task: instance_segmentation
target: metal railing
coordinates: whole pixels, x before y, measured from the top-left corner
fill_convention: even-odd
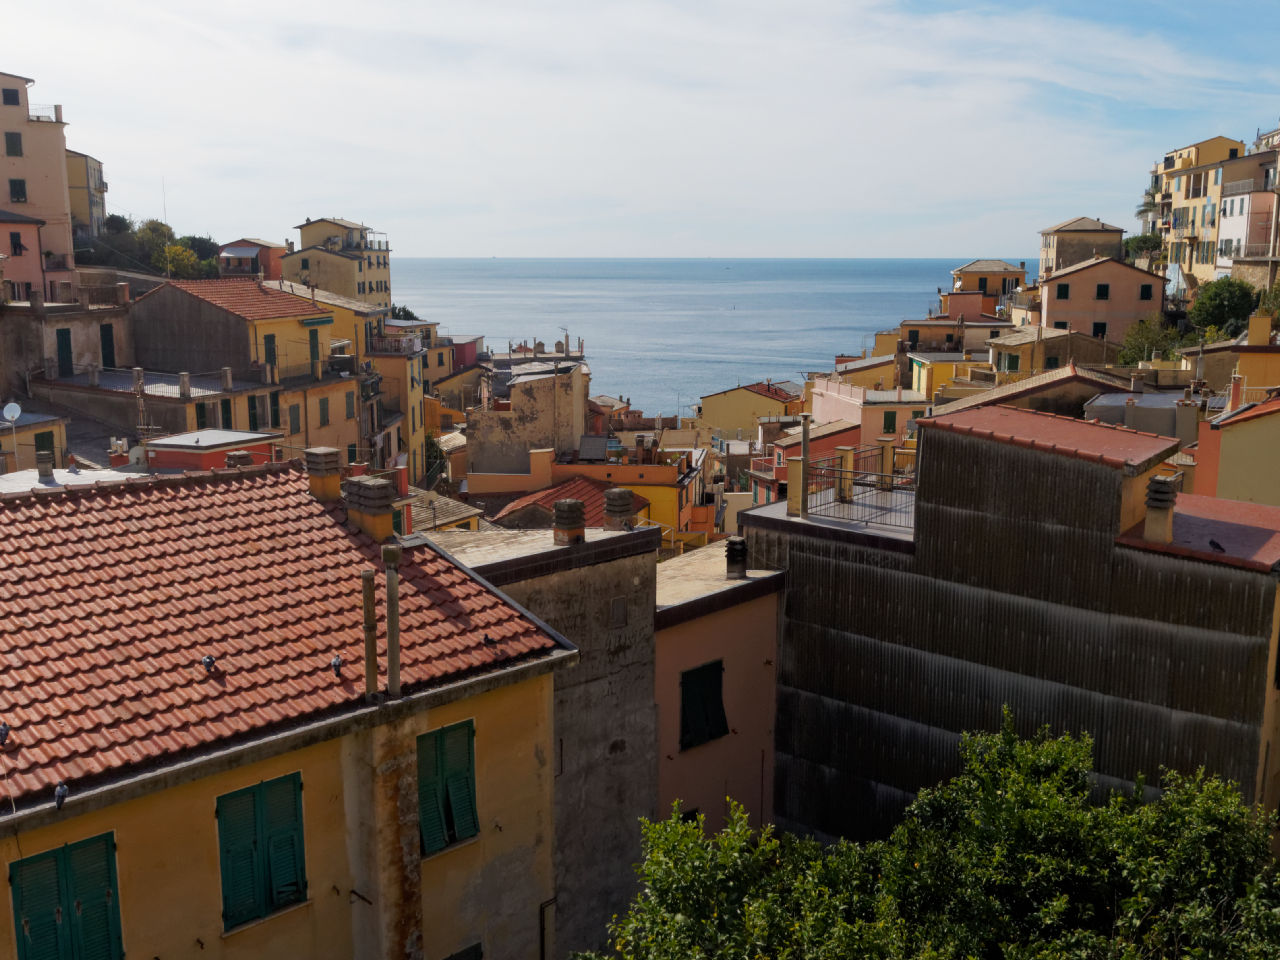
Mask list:
[[[28,116],[30,120],[38,121],[57,122],[57,105],[34,104],[28,104]]]
[[[1228,197],[1242,194],[1246,194],[1267,189],[1262,185],[1263,181],[1252,179],[1229,182],[1223,186],[1222,195]]]
[[[418,354],[423,348],[421,336],[404,336],[400,337],[372,336],[367,339],[367,352],[374,353],[404,355]]]
[[[1237,251],[1235,255],[1238,258],[1262,258],[1275,257],[1276,255],[1270,243],[1244,244],[1242,251]]]
[[[809,471],[808,514],[858,523],[875,524],[907,528],[914,528],[915,490],[914,477],[858,469],[846,470],[829,460],[811,463]],[[867,461],[879,460],[879,450],[875,449]]]

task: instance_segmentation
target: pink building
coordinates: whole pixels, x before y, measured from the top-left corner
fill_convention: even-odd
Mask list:
[[[0,228],[6,235],[1,250],[6,256],[3,266],[3,276],[4,286],[1,298],[6,301],[30,301],[32,291],[44,291],[44,275],[40,245],[40,228],[44,225],[44,221],[0,208]]]
[[[929,414],[929,400],[924,394],[899,387],[894,390],[874,390],[843,383],[837,380],[822,378],[813,381],[812,398],[812,412],[815,421],[828,422],[843,420],[861,428],[860,436],[861,442],[868,443],[881,436],[892,435],[900,440],[905,437],[909,422],[923,418]]]
[[[452,369],[456,371],[474,365],[477,361],[477,355],[484,350],[482,335],[463,335],[450,337],[453,353],[453,364]]]
[[[1163,311],[1165,278],[1134,267],[1112,257],[1096,257],[1052,273],[1041,284],[1042,324],[1049,328],[1070,330],[1116,343],[1121,342],[1129,328],[1143,318]]]

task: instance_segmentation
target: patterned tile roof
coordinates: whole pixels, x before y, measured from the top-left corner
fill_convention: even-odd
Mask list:
[[[308,300],[281,290],[275,284],[250,278],[224,278],[203,280],[169,281],[174,288],[249,320],[257,320],[300,317],[311,317],[327,313],[325,306],[314,305]]]
[[[584,507],[584,526],[589,527],[602,527],[604,522],[605,491],[615,484],[585,477],[574,477],[555,486],[518,498],[510,503],[494,516],[494,521],[499,521],[527,507],[538,506],[550,513],[554,511],[554,502],[564,499],[582,500]],[[638,513],[650,504],[647,498],[633,492],[633,511]]]
[[[58,780],[81,786],[258,736],[364,704],[361,570],[378,570],[380,618],[384,618],[385,588],[378,546],[368,535],[348,531],[342,504],[321,504],[310,495],[307,476],[295,462],[0,496],[0,527],[10,558],[0,574],[0,716],[12,729],[1,755],[8,798],[48,801]],[[554,651],[559,640],[430,546],[406,547],[400,568],[401,680],[407,694]],[[385,670],[385,626],[379,626],[380,667]],[[338,676],[330,664],[335,654],[343,658]],[[201,663],[205,655],[215,658],[212,672]]]

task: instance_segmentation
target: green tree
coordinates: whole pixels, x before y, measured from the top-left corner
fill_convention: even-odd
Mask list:
[[[733,804],[724,830],[706,836],[703,818],[688,824],[676,809],[668,821],[642,824],[644,860],[638,868],[642,891],[611,927],[613,956],[626,960],[871,957],[886,960],[1152,960],[1177,957],[1262,959],[1280,952],[1280,885],[1270,852],[1271,818],[1244,804],[1235,786],[1205,775],[1166,774],[1159,797],[1147,803],[1141,782],[1132,793],[1096,798],[1089,737],[1051,736],[1047,729],[1020,739],[1008,711],[998,734],[966,734],[961,741],[962,772],[937,788],[922,790],[889,840],[861,845],[842,841],[825,848],[809,840],[749,828],[743,809]]]
[[[401,305],[397,305],[393,303],[391,307],[391,317],[394,319],[399,319],[412,322],[419,322],[419,318],[412,310],[405,306]]]
[[[217,241],[208,236],[187,235],[177,239],[179,244],[191,250],[196,255],[197,259],[202,261],[210,259],[217,260],[220,246]]]
[[[191,250],[177,243],[171,243],[153,253],[151,264],[157,271],[175,279],[197,279],[201,274],[199,261]]]
[[[134,233],[138,248],[144,259],[150,262],[154,262],[157,251],[163,255],[164,248],[176,242],[175,233],[169,225],[158,219],[149,219],[142,222],[136,229]]]
[[[1129,237],[1124,240],[1124,251],[1126,260],[1131,262],[1141,256],[1151,256],[1159,254],[1163,247],[1163,243],[1159,235],[1153,234],[1141,234]]]
[[[1219,327],[1227,336],[1236,336],[1244,330],[1249,316],[1257,301],[1257,294],[1250,284],[1232,277],[1224,277],[1205,284],[1201,287],[1193,305],[1188,312],[1188,318],[1195,326],[1203,328],[1211,326]]]
[[[106,216],[103,222],[103,232],[110,235],[131,234],[134,230],[134,226],[132,221],[126,217],[119,214],[113,214]]]
[[[1150,360],[1155,352],[1160,352],[1167,358],[1174,348],[1197,340],[1199,335],[1192,333],[1189,337],[1179,333],[1176,327],[1167,325],[1160,313],[1153,313],[1143,318],[1129,328],[1122,343],[1118,356],[1118,362],[1122,365],[1131,366],[1143,361]]]

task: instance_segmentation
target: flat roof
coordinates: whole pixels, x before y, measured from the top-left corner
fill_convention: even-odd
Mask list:
[[[1135,526],[1117,541],[1127,546],[1261,571],[1274,571],[1280,563],[1280,507],[1179,492],[1174,509],[1172,541],[1168,544],[1144,540],[1141,526]]]
[[[1122,469],[1129,475],[1137,474],[1160,462],[1179,449],[1180,443],[1177,439],[1115,425],[1006,406],[993,405],[976,407],[923,420],[921,426],[930,430],[943,430],[1099,463],[1110,467]]]
[[[1131,397],[1137,406],[1147,408],[1173,408],[1184,399],[1184,392],[1180,390],[1163,391],[1102,393],[1087,401],[1085,406],[1089,408],[1098,407],[1115,407],[1124,408]],[[1192,401],[1198,405],[1202,400],[1207,400],[1209,410],[1217,409],[1222,410],[1227,398],[1218,396],[1203,397],[1195,394]]]
[[[282,438],[283,434],[276,432],[258,432],[231,430],[216,428],[207,428],[200,430],[160,437],[147,441],[145,445],[150,448],[196,449],[205,450],[249,444],[258,444]]]
[[[751,599],[760,594],[759,586],[766,586],[765,593],[782,589],[784,576],[781,571],[761,570],[748,570],[746,579],[727,579],[726,549],[721,542],[690,551],[658,564],[656,574],[656,602],[659,615],[657,620],[662,620],[661,612],[672,607],[688,604],[703,598],[732,591],[741,591],[752,595],[741,600]],[[714,612],[709,608],[705,612]]]
[[[145,474],[138,468],[125,471],[113,469],[81,469],[73,467],[68,469],[54,468],[52,482],[40,480],[38,469],[19,470],[0,475],[0,493],[22,493],[42,488],[52,488],[72,485],[81,486],[99,481],[119,481],[137,478]]]

